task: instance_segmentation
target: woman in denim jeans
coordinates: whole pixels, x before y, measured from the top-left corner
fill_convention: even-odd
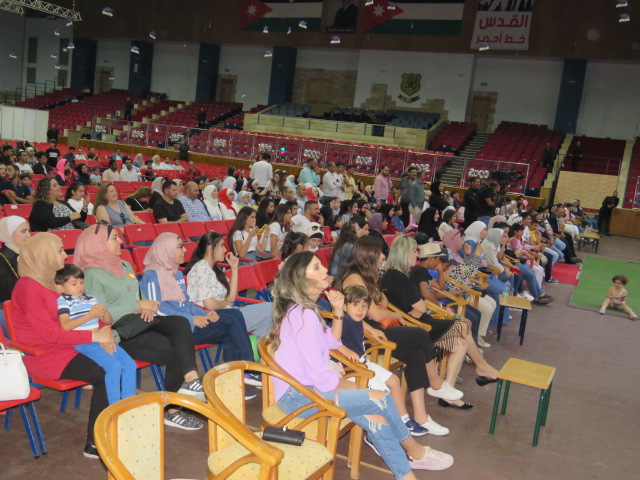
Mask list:
[[[355,389],[355,384],[342,379],[342,367],[330,361],[329,349],[338,349],[353,360],[358,361],[357,355],[344,347],[338,340],[341,336],[344,298],[341,293],[334,291],[327,293],[334,315],[332,327],[328,328],[318,313],[316,302],[321,294],[330,286],[331,279],[327,270],[312,252],[302,252],[290,257],[279,272],[273,289],[274,303],[273,316],[274,324],[270,337],[275,353],[275,360],[297,381],[335,401],[337,406],[347,411],[347,416],[366,431],[373,445],[397,479],[416,479],[411,469],[443,470],[453,465],[453,459],[450,455],[421,446],[413,439],[388,394],[381,391]],[[309,399],[281,381],[274,379],[275,394],[279,407],[287,414],[309,403]],[[312,409],[302,416],[309,416],[315,413]],[[408,460],[404,450],[410,455]]]

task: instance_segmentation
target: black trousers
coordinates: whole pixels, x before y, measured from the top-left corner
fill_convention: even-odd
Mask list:
[[[135,360],[150,362],[159,365],[166,365],[165,379],[167,391],[177,392],[184,381],[184,374],[197,369],[195,357],[194,342],[190,324],[186,318],[178,316],[158,316],[159,323],[150,330],[133,338],[120,343],[121,347]],[[137,314],[128,314],[123,319],[131,315],[140,316]]]
[[[544,252],[544,255],[547,259],[547,263],[544,267],[545,275],[545,280],[549,281],[552,277],[552,261],[553,257],[551,254]]]
[[[63,371],[60,378],[72,380],[82,381],[93,384],[94,388],[92,393],[87,430],[87,441],[93,443],[94,441],[94,428],[95,422],[98,416],[109,404],[107,397],[104,380],[105,370],[92,360],[82,354],[78,354],[69,363]]]
[[[609,228],[611,217],[611,209],[610,211],[609,209],[608,214],[603,214],[601,211],[598,216],[598,231],[600,235],[605,234],[609,234]]]
[[[565,262],[569,263],[576,255],[574,246],[573,239],[570,234],[566,233],[565,232],[563,240],[566,245],[565,251],[564,249],[563,253],[565,258]]]
[[[406,228],[407,227],[409,226],[410,216],[409,205],[410,207],[410,202],[406,202],[402,201],[400,203],[401,208],[403,212],[401,219]]]

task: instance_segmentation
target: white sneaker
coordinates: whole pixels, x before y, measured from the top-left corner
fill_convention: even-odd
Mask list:
[[[445,379],[440,389],[436,390],[431,387],[428,387],[427,392],[430,396],[443,399],[443,400],[454,401],[462,398],[464,394],[460,391],[451,386]]]
[[[416,460],[410,457],[410,461],[409,461],[411,469],[430,470],[435,471],[444,470],[452,466],[454,462],[453,458],[451,455],[432,449],[427,445],[425,455],[422,459]]]
[[[431,418],[433,417],[428,416],[428,421],[420,425],[428,430],[430,435],[443,436],[449,434],[449,429],[440,425]]]

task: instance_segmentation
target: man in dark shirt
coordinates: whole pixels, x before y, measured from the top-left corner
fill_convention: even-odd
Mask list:
[[[128,121],[132,120],[131,119],[131,116],[134,105],[131,101],[130,98],[127,98],[125,103],[124,110],[124,119]]]
[[[207,114],[204,108],[201,107],[197,115],[197,127],[201,129],[203,129],[207,128],[207,120],[206,118]]]
[[[168,180],[162,184],[163,197],[155,202],[153,208],[153,213],[155,218],[158,223],[167,223],[188,222],[188,217],[181,202],[177,200],[179,193],[179,189],[176,183],[172,180]]]
[[[57,163],[61,154],[60,150],[57,147],[57,140],[52,140],[49,142],[50,148],[46,150],[46,154],[48,159],[47,162],[49,166],[53,169],[57,169]]]
[[[489,221],[495,214],[497,203],[497,192],[499,191],[500,187],[499,183],[491,179],[484,187],[480,189],[477,196],[478,208],[477,212],[479,220],[488,225]]]
[[[573,240],[569,233],[563,233],[560,229],[560,222],[559,218],[564,216],[564,204],[559,204],[552,207],[547,220],[555,235],[559,237],[566,248],[561,249],[565,259],[565,263],[570,264],[575,264],[580,263],[584,260],[576,256]]]
[[[70,145],[69,150],[69,151],[64,157],[67,161],[67,163],[71,168],[75,170],[76,166],[77,166],[75,156],[75,147],[71,146]]]
[[[618,192],[614,191],[612,196],[608,196],[603,200],[601,208],[599,212],[598,223],[598,230],[600,235],[610,235],[609,226],[613,210],[617,207],[619,203]]]
[[[470,188],[465,191],[463,204],[465,208],[464,213],[464,228],[468,227],[472,223],[478,219],[478,201],[477,197],[481,182],[478,177],[472,177]]]
[[[57,129],[55,124],[51,124],[50,128],[47,131],[47,139],[50,140],[55,140],[57,143],[58,137],[58,129]]]
[[[583,148],[580,141],[578,140],[571,150],[572,166],[572,171],[576,172],[578,170],[580,162],[583,156]]]
[[[2,156],[0,159],[0,163],[1,163],[5,165],[9,165],[13,163],[13,159],[14,153],[13,147],[11,145],[5,144],[2,148]]]
[[[182,143],[180,144],[178,149],[179,151],[178,159],[182,161],[187,161],[188,159],[188,155],[189,149],[190,147],[188,143],[188,139],[185,137]]]
[[[551,145],[548,141],[542,153],[542,161],[543,165],[549,173],[552,173],[553,165],[555,156],[555,152]]]
[[[48,157],[46,152],[39,151],[36,156],[38,163],[32,167],[34,174],[43,175],[48,175],[53,174],[54,170],[48,163]]]
[[[19,182],[19,169],[14,165],[10,165],[6,167],[6,176],[0,183],[0,204],[4,205],[9,204],[28,204],[33,203],[32,200],[28,200],[17,195],[17,186]]]

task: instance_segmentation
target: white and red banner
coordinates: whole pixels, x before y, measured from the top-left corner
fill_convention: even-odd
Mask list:
[[[477,49],[485,43],[490,49],[499,50],[528,50],[532,12],[534,0],[479,0],[471,44],[471,49]]]

